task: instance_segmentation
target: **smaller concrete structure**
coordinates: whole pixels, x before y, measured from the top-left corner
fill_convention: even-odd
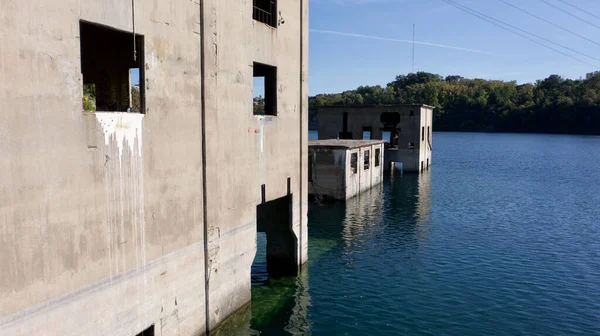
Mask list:
[[[344,200],[352,197],[382,182],[384,161],[383,155],[384,151],[384,140],[339,140],[333,139],[331,140],[321,140],[309,141],[308,174],[309,185],[308,190],[310,195],[316,195],[339,200]]]

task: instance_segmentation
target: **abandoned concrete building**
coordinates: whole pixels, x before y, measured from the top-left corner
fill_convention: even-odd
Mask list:
[[[256,250],[256,231],[266,231],[269,269],[280,274],[297,272],[299,266],[307,261],[307,86],[308,0],[198,0],[147,1],[59,0],[32,3],[25,1],[0,1],[0,269],[0,335],[202,335],[214,330],[224,319],[251,302],[251,267]],[[265,112],[253,112],[253,85],[255,76],[264,77]]]
[[[317,140],[309,141],[308,166],[308,184],[309,195],[314,195],[320,197],[337,200],[345,200],[354,196],[379,184],[383,181],[383,156],[384,142],[380,140],[334,140]]]
[[[386,142],[384,157],[384,169],[389,170],[393,163],[401,163],[405,172],[421,172],[429,168],[431,163],[433,120],[433,106],[422,105],[378,105],[334,106],[320,107],[318,111],[318,134],[319,140],[328,139],[380,139]]]

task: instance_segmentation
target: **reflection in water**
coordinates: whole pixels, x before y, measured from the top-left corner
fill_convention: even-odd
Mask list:
[[[338,293],[344,293],[343,287],[351,288],[362,282],[354,274],[365,262],[378,263],[372,258],[386,257],[390,250],[397,249],[413,254],[418,248],[418,242],[426,237],[431,230],[430,207],[431,179],[429,173],[418,175],[407,174],[393,178],[378,186],[344,202],[311,204],[309,208],[309,265],[305,266],[298,276],[274,279],[269,277],[266,268],[266,238],[264,234],[259,233],[257,239],[257,253],[252,268],[252,304],[250,309],[231,323],[234,327],[228,329],[226,334],[233,335],[263,334],[268,335],[299,335],[322,334],[322,330],[311,323],[311,314],[319,314],[311,304],[311,295],[322,296],[322,292],[330,292],[330,286],[338,287]],[[342,262],[346,271],[330,273],[336,260]],[[309,268],[313,272],[318,272],[318,282],[313,281],[309,292]],[[390,281],[400,273],[389,267],[387,272],[393,272]],[[365,273],[363,280],[369,282],[374,279]],[[327,283],[322,283],[323,279],[327,279]]]
[[[292,277],[267,280],[263,286],[252,285],[252,317],[251,328],[253,332],[257,332],[268,335],[279,335],[283,334],[296,335],[302,335],[309,334],[310,324],[308,320],[308,311],[310,304],[310,297],[308,289],[308,267],[305,266],[297,277]]]

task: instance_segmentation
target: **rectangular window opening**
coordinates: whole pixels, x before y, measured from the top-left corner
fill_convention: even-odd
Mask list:
[[[253,19],[260,22],[264,23],[274,28],[278,27],[277,26],[277,0],[253,0]]]
[[[368,150],[364,152],[364,170],[368,170],[370,167],[370,151]]]
[[[381,153],[380,148],[376,148],[375,151],[375,167],[379,167],[380,165],[380,159]]]
[[[426,140],[425,139],[425,127],[422,127],[422,141]]]
[[[338,134],[338,138],[341,139],[349,140],[353,139],[353,135],[352,132],[339,132]]]
[[[351,156],[351,168],[352,174],[356,174],[357,173],[357,169],[358,153],[352,153]]]
[[[383,139],[385,143],[390,143],[391,141],[391,132],[387,131],[383,131],[382,134],[382,141]]]
[[[370,127],[363,127],[363,140],[371,140],[372,138],[372,128]]]
[[[253,74],[254,78],[253,85],[253,105],[254,115],[266,115],[277,116],[277,68],[275,67],[255,62],[253,66]]]
[[[313,182],[313,159],[312,154],[309,154],[308,159],[308,182],[311,183]]]
[[[414,110],[410,110],[409,115],[410,116],[414,116],[415,115]]]
[[[88,111],[119,112],[134,112],[143,113],[145,109],[145,91],[144,84],[145,80],[144,61],[144,36],[127,32],[98,24],[80,21],[80,41],[81,63],[83,82],[83,110]]]

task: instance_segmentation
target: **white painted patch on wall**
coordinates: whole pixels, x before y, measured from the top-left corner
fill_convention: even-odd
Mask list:
[[[113,135],[119,150],[120,160],[123,154],[123,149],[126,143],[129,147],[131,155],[135,153],[135,140],[137,139],[138,156],[141,156],[142,152],[142,123],[144,114],[123,112],[99,112],[95,113],[97,121],[99,122],[102,127],[106,145],[108,146]]]

